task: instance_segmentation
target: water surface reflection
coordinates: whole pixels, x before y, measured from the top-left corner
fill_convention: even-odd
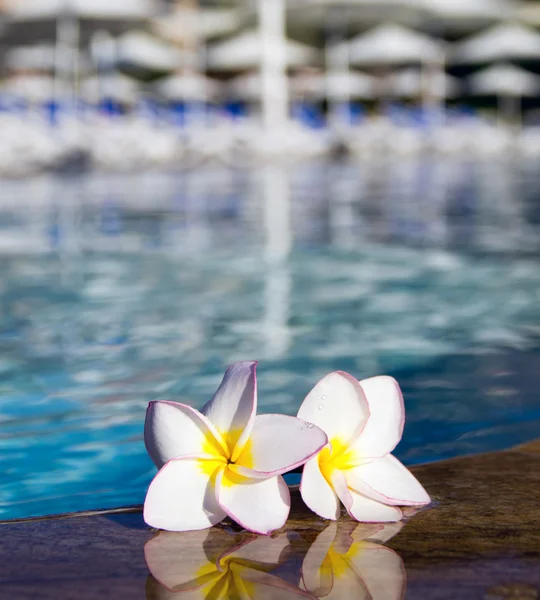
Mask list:
[[[161,532],[145,545],[145,555],[151,574],[147,581],[147,600],[167,600],[187,598],[225,599],[238,600],[270,598],[352,598],[378,600],[398,600],[405,595],[406,577],[403,561],[396,553],[382,544],[399,532],[402,524],[374,525],[341,522],[329,524],[320,534],[311,530],[291,531],[270,537],[231,533],[219,528],[204,531],[180,533]]]
[[[99,173],[64,179],[49,174],[27,181],[1,181],[0,207],[0,519],[141,503],[154,471],[141,439],[147,401],[164,398],[203,406],[215,389],[227,364],[248,358],[260,359],[260,411],[295,414],[305,394],[325,373],[342,368],[361,379],[385,372],[397,377],[404,388],[408,422],[398,457],[408,463],[507,447],[536,435],[540,403],[535,384],[540,343],[540,208],[538,164],[523,162],[465,162],[424,158],[354,164],[319,162],[251,170],[210,167],[206,170],[122,175]]]

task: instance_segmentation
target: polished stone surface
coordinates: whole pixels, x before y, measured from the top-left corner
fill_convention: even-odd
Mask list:
[[[380,600],[405,598],[436,599],[529,599],[540,598],[540,440],[506,452],[462,458],[414,468],[414,472],[432,495],[434,505],[407,519],[405,525],[357,525],[345,517],[336,524],[321,521],[303,509],[297,493],[293,490],[293,509],[286,529],[269,538],[243,533],[229,524],[207,531],[182,534],[156,533],[144,525],[139,509],[19,522],[7,522],[0,525],[0,597],[13,599],[114,598],[183,599],[192,598],[362,598]]]

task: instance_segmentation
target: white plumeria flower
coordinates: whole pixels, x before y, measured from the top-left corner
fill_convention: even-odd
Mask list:
[[[205,529],[223,520],[227,515],[248,530],[264,534],[280,528],[285,524],[290,508],[290,494],[282,474],[303,464],[325,446],[327,438],[322,430],[295,417],[280,415],[256,415],[257,399],[256,362],[239,362],[228,368],[214,397],[200,412],[187,405],[164,401],[153,402],[149,404],[145,425],[145,443],[149,455],[160,470],[149,486],[144,506],[144,519],[149,526],[172,531],[181,531]]]
[[[307,506],[321,517],[334,520],[340,516],[340,500],[352,518],[365,522],[390,522],[399,521],[403,515],[398,506],[417,506],[429,503],[430,499],[425,490],[405,466],[390,454],[402,437],[404,422],[404,408],[402,395],[398,384],[392,377],[382,376],[359,381],[345,372],[338,371],[325,376],[306,397],[298,413],[299,417],[320,427],[328,435],[329,443],[319,454],[305,464],[300,489],[302,497]]]

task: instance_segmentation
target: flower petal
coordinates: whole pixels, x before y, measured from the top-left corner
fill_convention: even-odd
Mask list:
[[[233,470],[247,477],[262,477],[266,478],[289,471],[303,464],[321,450],[327,443],[327,436],[320,428],[295,417],[274,414],[276,415],[262,415],[256,416],[251,436],[237,460]]]
[[[226,371],[222,381],[212,400],[200,411],[211,421],[222,435],[226,442],[231,460],[235,461],[250,435],[257,406],[256,361],[246,361],[233,364]]]
[[[144,505],[144,520],[149,526],[172,531],[187,531],[204,529],[221,521],[225,516],[225,512],[221,509],[216,500],[215,487],[215,480],[219,472],[224,470],[224,462],[187,457],[169,461],[158,473],[151,483],[147,493]]]
[[[358,545],[360,550],[349,557],[349,561],[356,572],[362,579],[369,593],[369,597],[374,599],[395,600],[400,600],[404,595],[406,584],[406,573],[402,560],[396,552],[381,545],[365,542]]]
[[[394,506],[389,506],[366,497],[352,490],[348,486],[344,473],[336,468],[332,473],[332,484],[336,493],[347,510],[351,517],[361,522],[375,523],[384,522],[393,522],[401,520],[403,515],[400,509]]]
[[[216,564],[209,561],[205,552],[204,545],[208,537],[209,531],[193,531],[181,533],[163,531],[146,543],[144,550],[146,561],[150,571],[156,580],[172,592],[191,590],[202,587],[215,576],[220,576]]]
[[[252,563],[260,563],[262,568],[266,568],[270,566],[276,566],[281,563],[283,552],[291,547],[287,532],[273,537],[261,536],[243,545],[227,555],[227,559],[242,560],[246,560]]]
[[[381,544],[385,543],[391,539],[399,533],[403,527],[405,523],[402,521],[398,522],[392,523],[386,523],[380,526],[380,530],[366,538],[366,541],[377,542]]]
[[[216,485],[218,502],[222,509],[235,521],[246,529],[257,533],[266,534],[282,527],[286,522],[290,509],[290,495],[287,485],[281,476],[277,476],[266,479],[250,479],[239,475],[226,468],[218,474]]]
[[[301,481],[300,488],[301,495],[304,502],[311,510],[321,517],[326,519],[337,520],[340,515],[340,502],[334,491],[322,474],[319,467],[318,455],[305,464]]]
[[[192,407],[178,403],[166,401],[154,401],[149,404],[147,410],[144,431],[145,445],[149,455],[159,469],[168,461],[182,456],[195,455],[209,455],[222,456],[225,451],[222,446],[223,442],[212,424],[200,413]]]
[[[318,535],[315,540],[308,549],[302,564],[302,581],[306,590],[317,597],[323,597],[328,595],[333,587],[334,581],[334,577],[331,566],[331,562],[327,558],[328,552],[332,546],[337,532],[337,525],[332,523]]]
[[[305,598],[309,598],[313,600],[312,596],[297,587],[292,585],[279,577],[243,565],[232,564],[231,570],[233,571],[237,594],[226,596],[229,598],[235,598],[263,600],[290,599]]]
[[[303,401],[297,416],[320,427],[327,434],[330,441],[337,436],[343,444],[347,444],[358,436],[363,429],[369,416],[369,407],[363,390],[358,381],[346,372],[336,371],[326,376],[319,381]]]
[[[344,472],[349,487],[365,496],[386,504],[403,506],[408,505],[422,505],[430,503],[430,497],[419,482],[405,466],[391,454],[371,462],[348,470]]]
[[[405,420],[403,397],[399,385],[394,378],[387,376],[381,376],[363,380],[359,383],[363,389],[369,405],[370,417],[365,427],[354,444],[354,449],[360,453],[364,458],[378,458],[392,452],[401,439]]]

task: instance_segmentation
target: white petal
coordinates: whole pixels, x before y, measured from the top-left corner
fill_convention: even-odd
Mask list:
[[[394,378],[387,376],[380,376],[360,381],[369,405],[370,417],[359,437],[354,443],[354,448],[365,458],[381,457],[391,452],[401,440],[405,419],[404,403],[400,387]]]
[[[144,549],[146,561],[151,573],[156,580],[171,591],[181,591],[197,589],[207,583],[213,574],[218,575],[218,569],[216,564],[209,561],[205,551],[205,543],[209,535],[209,531],[193,531],[180,533],[176,532],[161,531],[159,534],[146,543]]]
[[[385,523],[380,526],[380,530],[373,534],[369,535],[368,541],[373,542],[385,543],[397,535],[401,530],[405,524],[403,521],[393,523]]]
[[[287,533],[283,533],[273,537],[260,536],[255,539],[236,549],[231,553],[227,555],[227,559],[242,560],[248,560],[254,563],[261,563],[261,565],[277,566],[280,562],[281,556],[286,549],[290,548],[290,543]]]
[[[332,546],[337,532],[337,524],[331,523],[327,528],[322,531],[308,549],[303,561],[302,568],[302,579],[305,589],[315,596],[320,597],[326,596],[332,590],[334,579],[329,560],[325,560],[328,552]]]
[[[287,472],[303,464],[321,450],[328,442],[326,434],[318,427],[294,417],[282,415],[260,415],[255,418],[252,432],[248,442],[236,462],[237,472],[248,477],[267,477]]]
[[[339,557],[334,557],[332,564],[333,572],[334,576],[332,589],[328,595],[324,596],[324,600],[342,600],[346,599],[363,600],[383,600],[372,598],[369,594],[362,578],[356,573],[354,569],[346,560]]]
[[[326,432],[330,441],[336,437],[340,439],[341,443],[346,444],[355,439],[362,430],[369,416],[369,407],[363,390],[358,381],[346,372],[336,371],[326,376],[319,381],[303,401],[297,416],[305,421],[313,423],[318,426]]]
[[[257,406],[256,362],[252,361],[234,363],[227,370],[219,387],[211,401],[201,411],[213,423],[225,440],[232,460],[236,460],[249,436],[252,428]]]
[[[401,520],[403,515],[400,509],[394,506],[389,506],[373,500],[352,491],[350,492],[351,502],[346,508],[350,516],[355,519],[362,522],[395,522]]]
[[[277,476],[266,479],[251,479],[243,477],[226,469],[218,475],[216,484],[218,502],[222,509],[235,521],[246,529],[263,534],[267,534],[282,527],[286,522],[290,509],[290,495],[287,485],[281,476]]]
[[[335,469],[332,473],[331,478],[331,482],[335,492],[347,510],[350,516],[358,521],[370,523],[375,522],[393,522],[401,520],[403,515],[399,508],[392,506],[388,506],[359,494],[348,487],[345,475],[342,471]]]
[[[231,569],[234,575],[234,581],[236,585],[236,593],[230,594],[226,597],[232,599],[253,600],[282,600],[305,598],[309,598],[313,600],[312,596],[278,577],[244,565],[237,565],[233,563]]]
[[[304,466],[300,487],[301,496],[305,504],[314,512],[322,518],[334,520],[338,519],[340,515],[340,502],[334,491],[321,473],[318,462],[318,455],[307,462]]]
[[[354,490],[372,499],[391,505],[422,505],[430,502],[430,497],[418,481],[406,467],[397,459],[390,454],[371,462],[348,470],[344,472],[347,480],[348,486]]]
[[[369,593],[369,597],[375,600],[400,600],[404,595],[406,584],[406,574],[402,559],[392,550],[381,545],[364,542],[358,545],[358,552],[348,557],[350,563],[358,575],[360,575]]]
[[[204,454],[223,455],[225,451],[218,440],[220,436],[204,416],[192,407],[178,403],[166,401],[151,401],[147,409],[144,431],[146,449],[159,470],[167,461],[183,456]]]
[[[155,600],[178,600],[180,593],[171,591],[152,576],[149,576],[146,583],[146,597]],[[181,600],[206,600],[208,593],[208,588],[206,587],[196,588],[198,589],[181,592]]]
[[[144,505],[144,520],[149,526],[172,531],[186,531],[204,529],[218,523],[225,517],[225,513],[217,503],[214,483],[218,472],[224,470],[224,463],[216,461],[204,460],[189,458],[182,458],[170,461],[160,470],[151,483],[147,493]]]

